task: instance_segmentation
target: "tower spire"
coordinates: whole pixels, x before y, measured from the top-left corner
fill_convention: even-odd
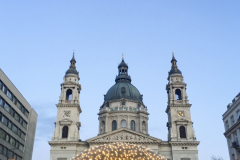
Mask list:
[[[71,64],[69,68],[75,68],[76,70],[75,62],[76,64],[75,55],[75,51],[73,51],[73,56],[70,62],[70,64]]]

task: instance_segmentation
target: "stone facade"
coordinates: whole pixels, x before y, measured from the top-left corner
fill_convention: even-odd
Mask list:
[[[78,82],[79,79],[78,74],[67,73],[61,86],[62,90],[59,102],[57,105],[58,109],[56,124],[52,139],[49,143],[51,147],[50,156],[50,160],[68,160],[84,151],[84,150],[94,146],[116,142],[124,142],[134,144],[139,144],[147,147],[159,154],[160,154],[169,160],[198,160],[198,151],[197,147],[200,142],[196,140],[196,136],[192,124],[190,110],[191,105],[189,103],[186,91],[186,84],[180,71],[176,73],[170,73],[168,78],[169,82],[166,87],[168,95],[168,103],[166,111],[168,115],[168,120],[167,125],[169,133],[168,134],[168,141],[162,141],[162,140],[149,135],[148,124],[149,114],[147,108],[142,100],[142,96],[136,88],[130,83],[131,79],[128,75],[128,66],[122,59],[122,63],[118,66],[119,74],[116,78],[116,83],[108,92],[104,97],[104,102],[100,108],[98,115],[99,115],[99,132],[97,136],[84,141],[80,141],[79,130],[80,125],[79,118],[81,111],[79,103],[79,97],[81,86]],[[68,137],[63,139],[63,129],[65,126],[69,127]],[[73,98],[71,101],[67,100],[67,91],[72,88]],[[65,115],[66,110],[70,112],[69,116]],[[172,68],[174,68],[176,64],[174,60]]]
[[[224,135],[225,135],[227,142],[229,152],[230,160],[236,160],[240,159],[240,149],[239,145],[240,139],[240,92],[232,101],[232,103],[228,104],[227,109],[227,110],[223,115],[223,119],[225,131]]]

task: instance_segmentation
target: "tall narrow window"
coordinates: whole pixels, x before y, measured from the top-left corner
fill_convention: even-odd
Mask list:
[[[112,131],[116,130],[117,128],[117,122],[118,121],[114,120],[112,122]]]
[[[230,129],[229,128],[229,124],[227,120],[226,125],[226,130]]]
[[[67,138],[68,136],[68,127],[66,126],[64,126],[62,132],[62,138]]]
[[[126,120],[121,120],[121,127],[127,127],[126,124]]]
[[[231,117],[232,125],[234,125],[235,121],[233,116]]]
[[[72,90],[70,89],[68,89],[66,93],[66,100],[72,100]]]
[[[179,131],[180,129],[180,138],[186,138],[186,134],[185,127],[184,126],[180,126]]]
[[[131,130],[135,131],[135,121],[133,119],[131,122]]]
[[[175,96],[176,100],[182,100],[181,90],[180,89],[176,89],[175,92]]]

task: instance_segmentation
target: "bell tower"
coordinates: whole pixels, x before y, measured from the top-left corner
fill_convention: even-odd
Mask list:
[[[61,85],[61,93],[60,95],[58,104],[56,104],[57,108],[57,116],[55,124],[55,128],[53,132],[52,139],[52,141],[79,141],[80,137],[79,132],[81,124],[79,121],[81,111],[79,98],[81,89],[81,85],[79,83],[80,77],[79,79],[79,74],[77,70],[75,65],[76,61],[73,52],[73,56],[70,62],[70,66],[65,75],[63,79],[63,83]]]
[[[191,119],[191,115],[190,110],[191,104],[189,104],[188,96],[187,95],[186,88],[187,84],[184,81],[184,79],[181,72],[178,68],[177,64],[177,60],[175,58],[173,52],[172,61],[171,59],[172,66],[168,76],[168,83],[166,86],[166,88],[168,96],[168,103],[167,107],[166,112],[168,115],[168,120],[167,124],[168,130],[168,141],[196,141],[195,131],[194,131],[193,127],[193,123]]]

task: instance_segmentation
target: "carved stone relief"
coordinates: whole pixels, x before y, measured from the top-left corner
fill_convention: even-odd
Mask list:
[[[123,133],[119,133],[111,135],[110,135],[103,137],[99,138],[93,141],[124,141],[128,140],[135,141],[145,141],[150,142],[155,141],[151,139],[146,136],[143,136],[131,134],[126,132],[121,132]]]

